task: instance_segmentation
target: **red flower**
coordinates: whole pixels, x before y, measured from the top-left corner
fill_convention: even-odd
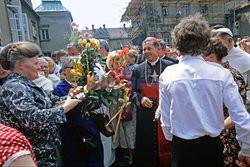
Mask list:
[[[132,88],[132,82],[130,81],[127,82],[127,87],[130,88]]]
[[[108,74],[108,76],[110,76],[114,78],[115,78],[116,74],[114,71],[109,71]]]
[[[132,93],[132,89],[129,89],[128,94],[131,95]]]
[[[120,74],[115,77],[118,78],[121,80],[125,79],[125,78],[124,74]]]
[[[121,56],[121,57],[128,54],[129,52],[129,48],[124,48],[120,51],[119,52],[119,56]]]
[[[116,71],[117,73],[122,74],[124,73],[124,68],[122,66],[116,69]]]
[[[115,83],[118,84],[120,84],[121,81],[119,77],[116,77]]]

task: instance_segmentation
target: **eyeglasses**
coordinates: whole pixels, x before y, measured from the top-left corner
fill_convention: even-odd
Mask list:
[[[70,67],[64,67],[66,68],[73,69],[75,67],[72,66]]]

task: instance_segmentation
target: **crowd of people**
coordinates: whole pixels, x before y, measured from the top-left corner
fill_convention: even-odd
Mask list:
[[[132,82],[133,92],[129,101],[129,109],[132,113],[129,119],[124,118],[119,125],[118,132],[115,136],[107,137],[100,133],[94,115],[82,115],[82,108],[86,107],[86,103],[77,98],[83,88],[75,84],[72,72],[74,62],[79,58],[80,54],[77,47],[69,44],[67,51],[63,50],[55,51],[50,58],[43,55],[41,49],[36,44],[26,41],[11,43],[5,46],[0,53],[0,166],[119,166],[118,159],[123,156],[129,166],[171,166],[175,167],[190,166],[250,166],[250,116],[245,106],[250,103],[250,37],[245,37],[234,42],[234,37],[231,30],[221,25],[210,27],[200,14],[182,19],[172,32],[172,46],[167,46],[164,40],[153,37],[147,37],[142,43],[142,50],[137,46],[127,46],[128,52],[124,60],[119,54],[119,50],[111,51],[108,42],[102,39],[99,40],[100,46],[96,60],[106,72],[112,71],[117,72],[123,64],[125,78]],[[105,112],[111,119],[117,112],[121,104],[117,102],[111,104],[107,107],[103,105],[96,109],[97,112]],[[116,128],[118,120],[114,119],[111,124]]]

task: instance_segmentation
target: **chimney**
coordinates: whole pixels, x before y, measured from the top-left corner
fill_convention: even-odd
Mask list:
[[[105,24],[103,24],[103,29],[106,29]]]
[[[94,25],[93,23],[92,26],[92,30],[95,30]]]

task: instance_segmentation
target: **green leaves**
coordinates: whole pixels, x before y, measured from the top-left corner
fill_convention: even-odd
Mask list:
[[[94,73],[94,69],[98,60],[96,59],[97,51],[99,47],[99,42],[95,39],[88,36],[83,37],[79,31],[73,31],[70,37],[70,42],[74,44],[74,45],[78,50],[80,54],[80,59],[76,62],[82,66],[75,66],[73,70],[75,70],[75,76],[74,80],[78,86],[84,86],[84,91],[86,96],[86,100],[90,101],[91,105],[94,104],[99,104],[101,103],[108,107],[112,103],[117,104],[118,99],[123,98],[124,88],[123,83],[120,81],[125,78],[119,77],[118,72],[113,71],[113,72],[102,75],[102,74],[98,76]],[[80,73],[79,71],[80,68]]]

